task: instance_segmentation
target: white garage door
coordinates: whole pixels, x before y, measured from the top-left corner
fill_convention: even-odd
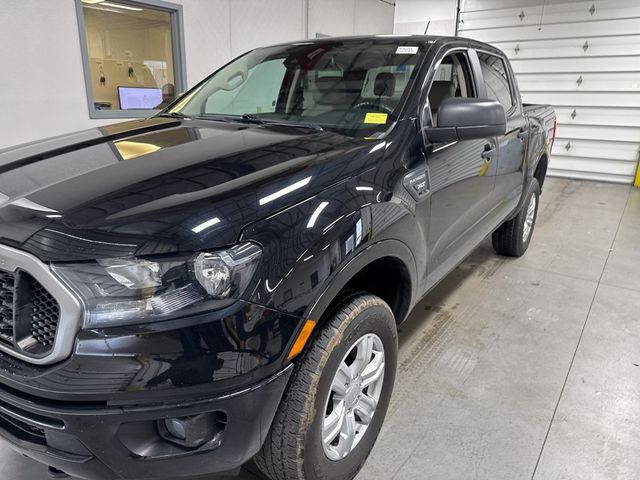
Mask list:
[[[640,153],[640,0],[606,0],[588,1],[561,0],[462,0],[458,34],[493,44],[504,51],[511,60],[525,103],[550,103],[555,107],[558,117],[557,135],[549,170],[551,175],[627,183],[632,183]]]

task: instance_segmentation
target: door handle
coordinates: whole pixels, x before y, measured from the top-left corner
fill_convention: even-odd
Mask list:
[[[490,161],[495,155],[496,151],[496,149],[494,148],[490,148],[489,145],[486,145],[484,150],[481,155],[482,158]]]

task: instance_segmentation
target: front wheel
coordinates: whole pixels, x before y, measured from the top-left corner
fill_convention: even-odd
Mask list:
[[[376,296],[364,293],[353,293],[339,302],[316,335],[304,357],[298,362],[262,450],[255,458],[256,465],[272,480],[352,480],[365,462],[378,436],[391,398],[397,362],[397,336],[394,316],[387,304]]]
[[[537,216],[540,192],[539,184],[534,177],[528,184],[525,194],[525,199],[519,212],[514,218],[502,224],[492,235],[492,243],[495,251],[499,254],[509,256],[520,257],[525,253],[530,243]]]

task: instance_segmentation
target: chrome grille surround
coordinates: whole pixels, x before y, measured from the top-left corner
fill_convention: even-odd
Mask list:
[[[22,251],[0,244],[0,271],[10,274],[2,276],[8,278],[15,275],[19,270],[25,272],[40,284],[58,304],[59,312],[59,319],[52,347],[47,353],[41,356],[30,354],[22,350],[16,345],[12,346],[5,342],[0,342],[0,351],[30,363],[38,365],[46,365],[55,363],[68,357],[72,351],[76,335],[80,328],[82,316],[82,305],[78,298],[52,273],[48,266],[32,255]],[[14,330],[19,326],[14,325]]]

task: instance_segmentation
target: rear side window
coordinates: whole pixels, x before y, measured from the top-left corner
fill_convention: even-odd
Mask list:
[[[488,98],[495,100],[501,103],[507,113],[514,105],[513,96],[511,90],[507,70],[503,59],[494,55],[478,52],[480,64],[486,87]]]

